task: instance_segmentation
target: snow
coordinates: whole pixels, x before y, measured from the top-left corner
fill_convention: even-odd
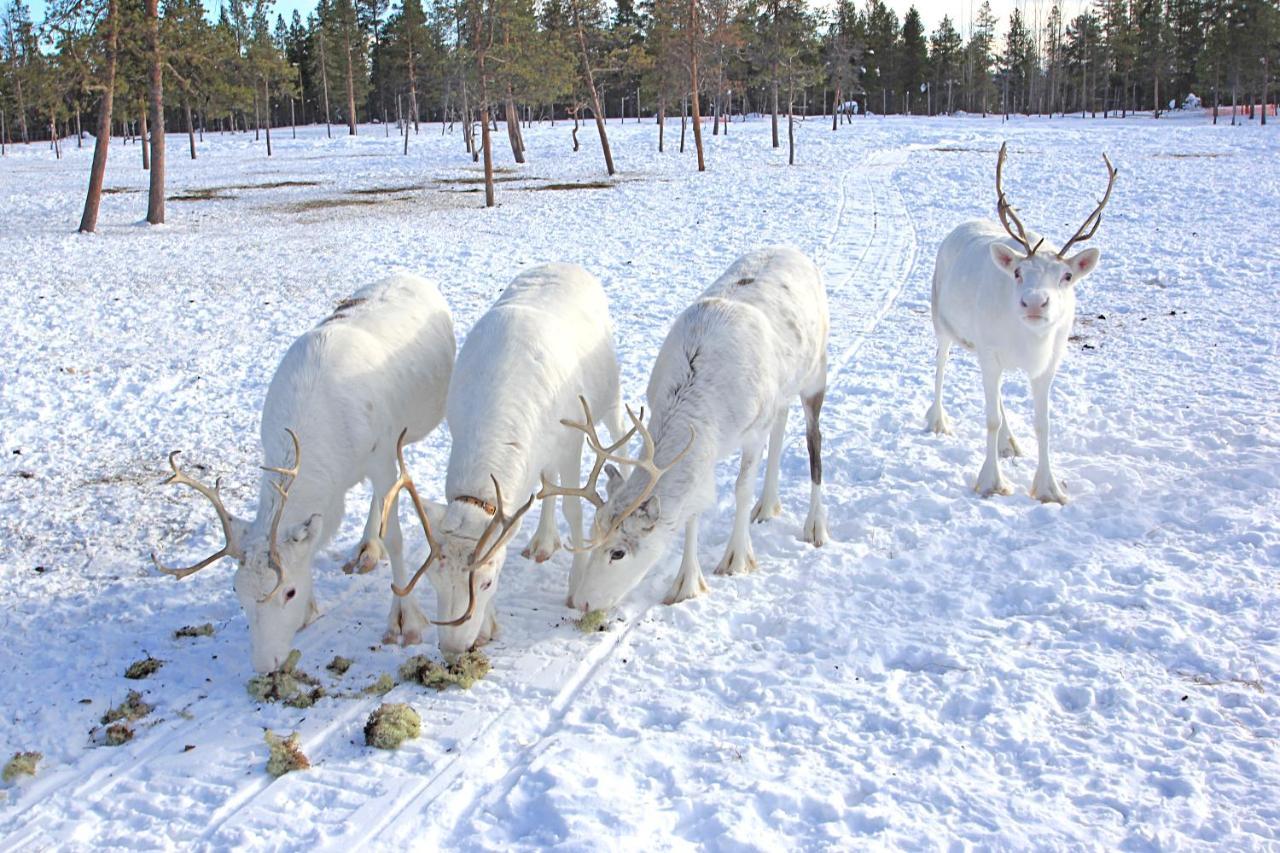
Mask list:
[[[485,211],[459,137],[425,125],[406,158],[379,127],[327,140],[323,129],[276,130],[272,159],[248,136],[207,135],[193,163],[180,135],[169,138],[171,194],[223,187],[214,200],[168,202],[169,225],[143,226],[146,179],[137,145],[113,145],[99,234],[75,235],[91,150],[15,146],[0,164],[0,672],[0,749],[44,752],[38,776],[0,790],[0,846],[264,848],[725,848],[997,847],[1252,848],[1280,845],[1280,591],[1280,321],[1276,317],[1280,160],[1275,128],[1212,126],[1200,118],[982,120],[858,118],[835,133],[817,118],[800,125],[798,166],[770,147],[766,122],[739,123],[708,142],[709,172],[700,175],[669,124],[664,155],[650,123],[608,126],[622,172],[607,189],[537,190],[545,184],[599,181],[603,167],[589,126],[575,155],[564,123],[526,130],[530,164],[515,168],[500,147],[499,208]],[[410,702],[423,717],[423,736],[392,754],[364,747],[361,726],[380,699],[327,698],[308,710],[256,704],[247,696],[248,633],[224,564],[177,583],[150,568],[149,550],[178,561],[219,547],[217,519],[194,493],[158,486],[172,448],[203,478],[223,477],[228,506],[246,512],[256,488],[258,408],[287,344],[357,288],[398,268],[436,278],[463,334],[521,267],[552,260],[581,263],[602,279],[610,296],[627,398],[640,400],[651,361],[673,316],[744,250],[785,241],[813,253],[827,278],[832,313],[831,376],[823,418],[831,543],[817,551],[796,540],[809,492],[801,416],[793,414],[783,466],[784,517],[752,529],[760,572],[711,581],[711,594],[672,608],[659,603],[679,560],[673,551],[619,609],[609,631],[583,636],[563,605],[570,556],[536,566],[511,553],[498,599],[503,635],[486,649],[495,670],[468,693],[399,685],[384,700]],[[1035,456],[1005,465],[1016,496],[983,500],[972,493],[985,439],[979,372],[971,355],[953,356],[945,389],[957,436],[924,432],[934,366],[928,298],[934,251],[951,226],[992,212],[995,151],[1010,140],[1006,186],[1030,228],[1069,236],[1104,186],[1103,149],[1121,172],[1097,239],[1103,264],[1081,287],[1076,335],[1053,392],[1055,467],[1072,501],[1044,506],[1027,497]],[[389,600],[389,569],[353,578],[337,570],[358,542],[369,494],[362,486],[348,496],[346,525],[315,568],[323,617],[298,637],[303,667],[336,689],[360,688],[422,650],[378,646]],[[132,686],[158,707],[125,747],[95,747],[89,733]],[[718,466],[720,504],[702,519],[702,561],[714,565],[730,533],[735,459]],[[314,768],[274,780],[265,773],[263,730],[298,731]],[[425,495],[440,495],[449,441],[443,429],[412,449],[410,463]],[[1013,375],[1005,397],[1016,437],[1033,447],[1029,388]],[[146,682],[123,680],[125,666],[149,653],[166,664]],[[178,626],[213,622],[213,638],[173,639]],[[322,669],[335,653],[356,660],[341,680]]]

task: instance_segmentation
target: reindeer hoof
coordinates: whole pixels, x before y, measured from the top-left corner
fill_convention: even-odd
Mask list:
[[[710,590],[699,570],[693,579],[686,579],[683,573],[679,575],[663,602],[666,605],[674,605],[706,593]]]
[[[371,541],[365,541],[357,552],[343,567],[343,571],[348,574],[366,574],[374,570],[385,554],[385,550],[379,542]]]
[[[952,431],[951,422],[945,411],[938,407],[931,406],[926,416],[927,429],[935,434],[946,435],[951,435]]]
[[[751,521],[755,523],[761,523],[781,515],[782,509],[780,501],[775,499],[767,503],[762,499],[752,509]]]
[[[719,576],[730,576],[749,573],[758,570],[758,565],[754,553],[749,549],[741,551],[731,551],[726,554],[715,570],[715,574]]]
[[[561,546],[558,536],[540,540],[536,537],[522,550],[521,555],[526,559],[530,559],[538,563],[542,563],[550,559]]]

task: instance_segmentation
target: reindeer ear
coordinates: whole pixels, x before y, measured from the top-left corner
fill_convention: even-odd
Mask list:
[[[232,516],[231,530],[228,545],[229,554],[236,560],[243,560],[244,556],[243,543],[248,539],[251,523],[238,517]]]
[[[660,513],[660,500],[655,494],[642,502],[637,509],[634,516],[641,525],[641,529],[645,532],[652,531],[656,526]]]
[[[991,244],[990,248],[992,259],[996,266],[1008,275],[1012,276],[1017,265],[1026,258],[1000,241]]]
[[[1082,251],[1065,261],[1073,276],[1073,281],[1078,280],[1092,272],[1097,266],[1100,259],[1100,250],[1096,248],[1090,248]]]
[[[288,537],[291,542],[299,544],[310,541],[319,536],[323,522],[322,516],[317,512],[311,516],[304,522],[297,525],[289,531]]]

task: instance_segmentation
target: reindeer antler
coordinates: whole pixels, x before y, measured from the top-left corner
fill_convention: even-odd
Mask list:
[[[428,568],[443,552],[443,548],[432,534],[429,519],[415,485],[408,472],[403,455],[403,446],[407,432],[407,428],[401,432],[397,442],[396,452],[399,465],[400,476],[384,498],[379,533],[379,538],[385,538],[388,518],[395,507],[400,490],[407,490],[424,531],[429,548],[428,556],[406,586],[402,588],[393,583],[392,588],[395,595],[402,597],[409,595]]]
[[[278,530],[289,492],[300,470],[300,445],[298,437],[292,429],[286,428],[286,432],[292,441],[294,452],[294,464],[290,468],[262,466],[262,470],[281,475],[284,479],[284,485],[276,481],[270,482],[280,499],[271,523],[269,539],[269,562],[276,575],[277,580],[276,585],[260,602],[268,601],[278,592],[284,582],[283,564],[278,551]]]
[[[553,495],[582,498],[590,502],[599,510],[605,502],[598,493],[598,477],[609,460],[618,458],[611,455],[627,444],[636,432],[635,426],[611,445],[604,446],[595,429],[593,416],[585,396],[580,395],[579,399],[584,411],[584,421],[580,423],[567,419],[561,419],[560,423],[566,426],[583,432],[588,444],[597,454],[596,461],[584,485],[577,488],[556,485],[548,481],[544,473],[542,477],[542,487],[536,496],[540,500]]]
[[[1112,165],[1105,152],[1103,157],[1108,173],[1108,184],[1104,196],[1092,213],[1085,220],[1077,231],[1057,253],[1057,256],[1060,260],[1074,243],[1088,241],[1095,233],[1100,224],[1102,211],[1108,202],[1118,171]]]
[[[690,426],[690,439],[683,449],[663,467],[655,463],[656,443],[639,416],[628,406],[626,411],[634,426],[620,441],[607,447],[603,446],[593,430],[583,430],[598,457],[587,486],[579,490],[552,487],[552,491],[548,491],[549,484],[544,480],[543,490],[538,497],[554,494],[574,495],[584,497],[596,505],[598,509],[593,525],[593,537],[580,547],[566,549],[577,552],[592,550],[619,529],[623,521],[637,510],[642,503],[652,494],[660,477],[672,468],[691,448],[697,432]],[[589,491],[595,495],[595,481],[605,461],[614,461],[647,472],[649,480],[636,498],[620,513],[616,516],[608,529],[601,532],[599,521],[599,509],[603,507],[604,502],[579,493]],[[615,451],[626,443],[638,430],[643,441],[642,457],[634,458],[617,455]],[[582,429],[581,425],[564,421],[570,427]],[[583,399],[584,408],[590,417]]]
[[[1028,257],[1033,256],[1043,242],[1043,237],[1038,241],[1034,247],[1030,246],[1026,230],[1005,195],[1002,185],[1002,171],[1007,155],[1007,141],[1001,147],[998,158],[996,171],[997,211],[1001,223],[1012,238],[1021,244],[1026,251]]]
[[[160,485],[176,484],[188,486],[203,495],[211,501],[218,515],[224,534],[224,547],[196,564],[185,567],[168,567],[162,564],[154,552],[150,554],[157,571],[182,579],[210,565],[225,556],[235,556],[233,541],[233,520],[220,499],[220,479],[215,481],[215,486],[211,488],[189,476],[178,467],[176,460],[181,451],[173,451],[169,454],[168,461],[173,472]]]

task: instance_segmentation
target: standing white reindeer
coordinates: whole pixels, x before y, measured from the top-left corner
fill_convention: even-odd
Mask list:
[[[580,496],[596,505],[589,564],[571,578],[569,605],[584,610],[609,608],[630,591],[663,555],[681,527],[685,530],[683,560],[665,603],[673,604],[707,591],[698,559],[698,517],[714,500],[714,463],[741,449],[741,465],[735,489],[736,511],[732,536],[716,572],[725,576],[757,568],[749,534],[749,520],[764,521],[781,513],[778,482],[788,405],[793,396],[800,396],[806,416],[811,480],[810,504],[801,539],[820,547],[828,537],[822,495],[820,412],[825,392],[829,322],[826,295],[819,270],[807,257],[790,247],[773,247],[742,256],[676,320],[659,353],[646,392],[652,415],[649,429],[628,410],[645,446],[639,459],[619,455],[619,443],[606,447],[585,424],[565,423],[586,434],[599,459],[583,489],[567,489],[545,484],[542,493]],[[607,500],[599,498],[596,481],[606,459],[636,468],[625,481],[611,470]],[[762,497],[751,510],[755,474],[767,438],[769,454]]]
[[[439,521],[439,539],[402,460],[400,480],[388,495],[382,510],[384,519],[394,519],[398,491],[408,489],[430,546],[425,560],[408,584],[398,583],[393,592],[406,597],[425,573],[436,590],[442,653],[450,659],[497,635],[494,599],[509,540],[515,535],[540,480],[577,481],[582,457],[582,436],[559,429],[558,420],[576,414],[580,397],[603,402],[605,418],[616,436],[622,427],[618,368],[606,298],[599,280],[578,266],[548,263],[520,274],[471,330],[459,354],[446,408],[452,443],[446,483],[447,504]],[[542,562],[560,547],[555,524],[555,495],[542,500],[540,523],[524,555]],[[566,501],[563,508],[575,546],[582,546],[582,511],[577,501]],[[531,497],[508,516],[503,494]]]
[[[394,520],[383,538],[379,530],[383,497],[397,482],[397,435],[417,442],[442,421],[456,347],[449,309],[433,282],[403,273],[366,287],[341,303],[332,315],[293,342],[271,380],[260,421],[264,463],[256,515],[252,522],[236,518],[223,506],[216,483],[212,489],[180,471],[173,452],[168,459],[174,473],[164,482],[187,485],[209,498],[217,512],[225,539],[223,549],[187,568],[166,568],[152,555],[159,570],[181,579],[229,555],[239,563],[233,585],[249,620],[253,667],[262,673],[276,668],[285,660],[296,633],[319,614],[313,592],[312,559],[340,527],[347,490],[367,477],[372,483],[373,498],[360,548],[345,570],[371,571],[384,553],[389,555],[397,583],[407,583],[400,528]],[[414,602],[393,595],[385,642],[418,643],[428,621]]]
[[[1052,473],[1049,456],[1050,390],[1070,334],[1075,314],[1075,284],[1098,267],[1100,251],[1092,247],[1067,258],[1067,251],[1077,243],[1090,239],[1098,228],[1118,172],[1103,154],[1109,179],[1104,197],[1074,235],[1059,249],[1044,245],[1045,240],[1027,232],[1004,195],[1001,181],[1007,146],[1001,146],[996,169],[997,209],[1001,224],[982,219],[957,226],[939,247],[932,287],[932,319],[938,341],[934,401],[927,414],[928,427],[936,433],[952,432],[942,401],[942,381],[949,352],[953,342],[975,351],[981,367],[986,400],[987,452],[974,489],[983,495],[1012,494],[1012,488],[1000,472],[999,457],[1021,454],[1009,429],[1001,397],[1001,381],[1004,370],[1021,369],[1028,374],[1033,395],[1039,459],[1030,494],[1041,501],[1066,503],[1066,495]]]

